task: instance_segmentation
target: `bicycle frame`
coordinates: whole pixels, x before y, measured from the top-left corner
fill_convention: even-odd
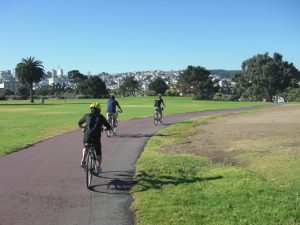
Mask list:
[[[106,131],[107,137],[109,137],[115,135],[116,135],[118,126],[118,121],[117,119],[118,115],[118,111],[115,113],[108,113],[108,122],[110,123],[111,127],[111,129]]]

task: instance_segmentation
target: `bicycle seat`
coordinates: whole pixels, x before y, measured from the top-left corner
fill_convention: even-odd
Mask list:
[[[93,143],[84,143],[85,148],[86,147],[90,147],[93,146]]]

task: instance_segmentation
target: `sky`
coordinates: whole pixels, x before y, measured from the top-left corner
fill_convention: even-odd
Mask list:
[[[283,55],[283,60],[293,63],[300,71],[300,0],[294,0],[8,0],[0,0],[0,71],[12,69],[24,58],[32,56],[41,61],[46,71],[60,67],[66,72],[76,69],[85,74],[89,73],[96,74],[103,72],[114,73],[153,70],[178,70],[185,69],[188,65],[201,66],[210,69],[240,70],[243,61],[256,55],[268,52],[272,56],[275,51]]]

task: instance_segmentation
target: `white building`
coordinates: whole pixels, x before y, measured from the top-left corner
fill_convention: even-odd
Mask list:
[[[0,96],[4,96],[5,91],[4,87],[4,83],[0,83]]]
[[[49,85],[51,85],[55,83],[58,83],[58,80],[57,71],[53,69],[51,71],[51,78],[49,78]]]
[[[57,74],[58,78],[62,78],[64,76],[63,71],[64,70],[60,68],[57,70]]]

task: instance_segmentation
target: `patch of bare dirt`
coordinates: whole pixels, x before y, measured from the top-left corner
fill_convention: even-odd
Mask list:
[[[247,165],[250,159],[263,157],[277,151],[286,151],[286,153],[296,156],[300,156],[300,140],[299,136],[300,130],[300,105],[283,105],[275,108],[270,108],[248,113],[228,114],[209,121],[208,124],[198,126],[194,135],[188,137],[188,143],[177,147],[173,150],[177,152],[193,154],[208,157],[214,162],[220,162],[228,164],[234,164]]]

